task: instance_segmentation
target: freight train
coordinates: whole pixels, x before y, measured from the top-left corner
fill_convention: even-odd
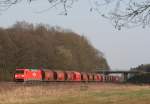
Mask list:
[[[69,71],[54,70],[46,69],[16,69],[16,71],[14,75],[14,80],[17,81],[27,82],[30,81],[50,81],[48,82],[53,81],[64,81],[81,82],[81,81],[88,82],[94,82],[92,81],[101,82],[119,82],[120,78],[119,76],[105,75],[100,74],[96,73],[88,72]]]

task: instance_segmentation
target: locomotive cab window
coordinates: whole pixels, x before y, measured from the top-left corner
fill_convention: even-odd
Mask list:
[[[16,73],[19,74],[24,74],[24,70],[16,70]]]

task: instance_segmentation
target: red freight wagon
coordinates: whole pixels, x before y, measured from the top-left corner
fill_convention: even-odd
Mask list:
[[[92,73],[88,73],[88,77],[89,81],[93,81],[93,74]]]
[[[109,76],[109,81],[113,80],[112,79],[112,76]]]
[[[114,80],[114,76],[112,76],[111,79],[112,83]]]
[[[99,74],[95,74],[94,76],[94,80],[97,81],[101,81],[101,75]]]
[[[44,80],[47,81],[53,81],[54,79],[54,72],[51,70],[43,70],[44,74],[43,73],[44,77]]]
[[[66,70],[65,75],[66,80],[71,81],[75,80],[74,79],[74,73],[71,71],[67,71]]]
[[[111,76],[106,75],[105,77],[105,81],[108,82],[109,82],[109,77]]]
[[[110,83],[111,79],[111,76],[108,76],[108,80]]]
[[[106,78],[108,83],[110,80],[110,76],[107,75]]]
[[[104,82],[104,75],[101,75],[101,82]]]
[[[87,73],[82,72],[81,75],[81,80],[84,81],[88,81],[88,77]]]
[[[65,73],[62,71],[55,71],[54,74],[54,79],[58,81],[64,81],[65,79]]]
[[[104,76],[104,82],[108,82],[108,76],[106,76],[108,75]]]
[[[111,76],[111,80],[113,83],[113,76]]]
[[[28,69],[24,70],[24,81],[32,81],[33,80],[42,81],[44,79],[42,77],[43,71],[38,69]]]
[[[119,82],[120,78],[119,76],[115,76],[115,82]]]
[[[81,73],[79,72],[73,72],[74,74],[74,81],[81,81]]]
[[[104,75],[101,75],[101,81],[104,82],[105,80],[105,79]]]
[[[109,79],[110,83],[112,80],[112,76],[110,76],[110,81]]]
[[[112,76],[112,81],[115,82],[115,76]]]

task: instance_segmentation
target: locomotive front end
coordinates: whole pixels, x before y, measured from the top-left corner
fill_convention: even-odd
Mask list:
[[[14,79],[15,81],[19,81],[23,82],[24,80],[24,73],[25,69],[16,69],[15,76],[14,74]]]

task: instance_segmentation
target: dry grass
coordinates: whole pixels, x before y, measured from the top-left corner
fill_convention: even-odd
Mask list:
[[[142,86],[134,85],[125,84],[127,85],[111,84],[102,84],[104,83],[98,84],[80,84],[75,83],[73,84],[63,84],[55,85],[57,84],[46,86],[42,85],[32,86],[25,86],[6,84],[1,84],[0,87],[0,104],[133,104],[131,103],[140,104],[150,104],[150,86],[146,85]]]

